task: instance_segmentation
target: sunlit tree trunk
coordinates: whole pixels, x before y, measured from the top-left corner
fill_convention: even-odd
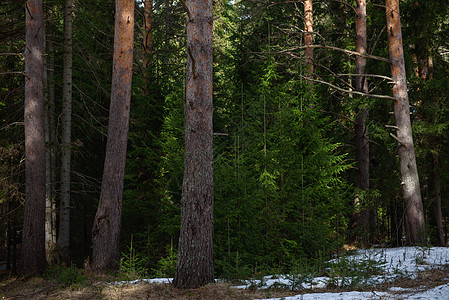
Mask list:
[[[58,246],[58,254],[61,262],[68,263],[69,259],[70,225],[70,184],[71,162],[71,124],[72,102],[72,41],[72,26],[73,0],[66,0],[64,10],[64,44],[63,67],[63,88],[62,111],[62,116],[61,165],[61,183],[60,187],[61,191],[59,227]]]
[[[390,59],[391,70],[393,82],[394,110],[395,119],[397,128],[396,133],[396,138],[398,141],[398,152],[400,168],[402,189],[404,201],[406,240],[406,244],[416,244],[424,242],[425,230],[424,216],[420,186],[416,162],[410,117],[410,107],[408,97],[403,49],[401,28],[399,10],[399,0],[386,0],[386,12]]]
[[[370,161],[369,152],[369,140],[367,122],[369,115],[368,108],[363,104],[356,109],[357,114],[355,126],[355,150],[356,164],[355,187],[362,191],[367,191],[369,187],[370,176],[369,171]],[[359,242],[366,243],[373,235],[375,231],[375,214],[372,209],[365,207],[361,207],[360,199],[360,195],[357,194],[355,198],[355,212],[353,218],[353,228],[355,232],[355,240]],[[366,10],[366,0],[356,0],[355,14],[356,36],[355,44],[357,53],[365,55],[367,47]],[[366,77],[362,76],[356,76],[354,87],[356,91],[368,93]],[[365,72],[366,62],[366,58],[362,56],[356,56],[356,74],[363,75]]]
[[[92,232],[93,245],[92,268],[96,273],[104,273],[109,270],[117,270],[120,256],[119,247],[119,239],[121,223],[122,200],[129,121],[132,76],[134,20],[134,0],[117,0],[116,5],[112,85],[107,144],[99,206],[94,221]]]
[[[188,15],[187,22],[187,57],[185,119],[185,143],[184,174],[181,205],[181,223],[178,258],[174,280],[175,288],[195,288],[210,283],[214,281],[213,252],[213,203],[214,199],[213,184],[213,129],[212,125],[213,111],[212,93],[213,55],[213,48],[212,31],[213,27],[212,0],[206,0],[201,2],[191,0],[187,2]]]
[[[26,26],[25,71],[25,104],[24,115],[25,137],[25,206],[22,245],[22,274],[40,274],[46,268],[45,237],[45,199],[46,191],[45,186],[46,180],[45,155],[44,110],[44,92],[43,88],[44,62],[43,52],[44,48],[43,9],[42,0],[27,0],[25,4]]]
[[[305,46],[309,46],[313,45],[313,0],[304,0],[304,27],[305,25],[304,44]],[[313,79],[314,65],[313,48],[305,48],[306,70],[306,78]],[[306,82],[310,85],[313,85],[313,80],[309,80]]]

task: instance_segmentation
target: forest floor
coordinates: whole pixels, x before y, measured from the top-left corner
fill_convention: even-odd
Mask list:
[[[169,283],[171,279],[161,279],[113,282],[113,277],[96,277],[87,273],[81,280],[75,280],[70,284],[64,283],[64,278],[58,279],[46,277],[23,278],[4,273],[0,273],[0,299],[125,299],[217,299],[284,299],[288,300],[311,299],[317,300],[342,299],[449,299],[449,248],[439,248],[405,247],[403,248],[359,250],[350,255],[334,260],[331,268],[333,273],[328,272],[325,276],[319,277],[284,275],[273,275],[262,278],[242,282],[240,286],[224,283],[210,284],[199,289],[183,290],[176,289]],[[75,274],[63,275],[73,278]]]

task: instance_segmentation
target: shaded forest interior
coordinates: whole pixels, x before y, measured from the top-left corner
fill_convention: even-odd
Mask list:
[[[211,14],[200,18],[191,1],[139,0],[133,2],[135,23],[130,48],[133,54],[129,125],[126,154],[119,235],[115,239],[122,264],[131,254],[136,256],[148,276],[175,276],[180,230],[183,183],[189,158],[195,163],[189,176],[201,175],[211,169],[200,168],[202,156],[194,157],[200,148],[185,148],[186,125],[193,134],[203,127],[184,116],[190,111],[201,116],[208,108],[208,94],[202,95],[201,106],[191,100],[209,88],[213,99],[213,120],[207,133],[213,145],[207,158],[213,159],[213,189],[203,192],[213,199],[213,271],[209,276],[232,279],[244,278],[257,274],[281,273],[328,258],[349,243],[357,246],[426,244],[447,246],[449,210],[449,142],[449,2],[428,0],[258,1],[211,0]],[[113,82],[115,5],[113,0],[45,0],[43,4],[43,25],[39,30],[44,42],[43,74],[46,180],[45,235],[47,264],[65,263],[83,267],[93,256],[92,228],[98,216],[100,193],[118,185],[102,186],[109,124],[111,95],[125,80]],[[0,267],[13,268],[20,260],[26,199],[25,144],[26,138],[25,65],[27,46],[25,20],[29,1],[3,0],[0,9]],[[394,32],[394,3],[399,3],[404,63],[403,74],[397,73],[391,39],[399,37]],[[200,26],[204,23],[213,26],[213,49],[196,48],[185,26]],[[196,92],[190,92],[187,83],[208,77],[208,63],[201,60],[213,51],[213,77]],[[401,112],[412,123],[408,135],[400,117],[398,103],[406,103]],[[416,157],[417,186],[413,172],[403,175],[413,167],[411,156]],[[199,133],[198,145],[202,146],[209,141]],[[419,204],[423,223],[412,217],[414,211],[419,216]],[[402,82],[407,102],[403,98],[397,82]],[[121,125],[125,117],[118,117],[115,125]],[[184,148],[189,153],[184,161]]]

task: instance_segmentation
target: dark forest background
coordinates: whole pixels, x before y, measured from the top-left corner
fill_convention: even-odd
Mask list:
[[[390,134],[394,125],[393,100],[385,98],[357,97],[341,89],[352,91],[355,69],[355,56],[338,50],[323,47],[314,49],[315,81],[312,88],[307,84],[303,44],[304,13],[301,1],[218,1],[214,3],[214,181],[215,198],[214,249],[216,276],[238,278],[258,273],[287,272],[293,268],[327,258],[358,236],[357,244],[398,246],[404,243],[404,211],[397,154],[398,143]],[[153,4],[152,27],[152,53],[150,63],[144,63],[143,3],[136,2],[134,63],[130,126],[123,201],[121,248],[125,259],[132,248],[150,276],[173,276],[179,234],[181,193],[183,173],[185,70],[186,56],[185,11],[181,2],[169,0],[155,0]],[[74,5],[73,30],[73,87],[70,256],[73,263],[80,266],[91,253],[91,230],[99,199],[105,151],[111,85],[114,26],[114,1],[77,0]],[[444,229],[447,233],[449,182],[448,128],[449,122],[449,1],[405,0],[400,2],[404,46],[413,131],[426,220],[426,244],[439,244],[434,209],[435,197],[441,197]],[[7,237],[22,229],[24,198],[24,84],[25,10],[23,1],[3,0],[0,8],[0,258],[6,257]],[[54,75],[47,83],[46,92],[55,94],[54,110],[56,138],[46,146],[57,158],[54,170],[59,178],[62,77],[63,25],[63,1],[45,0],[46,69]],[[355,25],[353,1],[334,1],[314,1],[314,44],[355,51]],[[355,189],[354,127],[357,110],[369,108],[370,162],[370,190]],[[389,58],[384,1],[373,0],[367,2],[367,38],[369,55]],[[367,59],[366,74],[377,75],[368,77],[369,94],[391,95],[390,67],[387,62]],[[356,195],[360,197],[362,207],[376,211],[376,233],[364,239],[362,233],[354,231],[351,223]],[[419,72],[423,57],[432,63],[432,76],[426,79]],[[57,211],[59,183],[56,178],[53,186]]]

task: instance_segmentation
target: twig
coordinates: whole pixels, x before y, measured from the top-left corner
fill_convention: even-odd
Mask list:
[[[398,143],[405,147],[405,146],[399,139],[399,138],[394,135],[395,134],[390,133],[390,136],[395,139]]]
[[[23,56],[23,53],[0,53],[0,56]]]
[[[388,80],[393,81],[393,79],[389,77],[381,75],[371,74],[336,74],[339,76],[354,76],[369,77],[373,77],[380,78]]]
[[[399,128],[397,126],[391,125],[384,125],[386,128],[390,128],[398,130]]]
[[[306,46],[301,46],[283,50],[282,50],[277,53],[282,53],[308,48],[321,48],[339,51],[352,55],[360,56],[362,57],[369,58],[385,62],[390,63],[390,60],[386,58],[381,57],[367,54],[362,54],[355,51],[348,50],[332,46],[320,45],[310,45]]]
[[[21,71],[12,71],[10,72],[4,72],[0,73],[0,75],[16,74],[26,75],[25,74],[25,73]]]

